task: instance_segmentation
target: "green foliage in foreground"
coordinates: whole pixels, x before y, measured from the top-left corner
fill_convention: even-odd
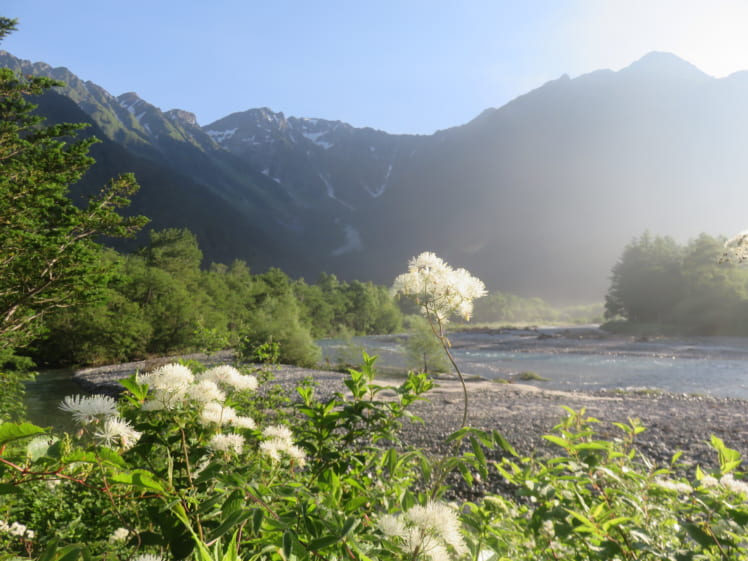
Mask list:
[[[0,425],[0,552],[0,559],[76,560],[85,559],[187,559],[206,561],[321,559],[467,559],[480,560],[596,559],[645,560],[748,559],[748,484],[743,482],[739,454],[712,437],[721,468],[709,473],[698,468],[687,476],[677,456],[669,466],[656,466],[636,450],[636,436],[645,429],[634,420],[603,429],[619,432],[613,439],[599,438],[596,420],[572,409],[546,439],[558,447],[558,455],[544,458],[519,457],[499,433],[464,428],[447,438],[451,453],[437,459],[420,450],[396,447],[399,424],[409,421],[408,406],[427,395],[432,383],[423,375],[411,374],[399,388],[386,388],[375,383],[374,359],[365,356],[362,368],[349,372],[346,393],[319,400],[310,386],[299,387],[297,400],[288,406],[287,425],[256,426],[246,417],[245,405],[262,411],[261,392],[251,392],[248,376],[225,369],[193,379],[185,367],[164,367],[160,376],[129,379],[116,418],[100,413],[110,406],[104,401],[70,407],[84,423],[75,435],[63,435],[26,423]],[[511,492],[487,495],[473,502],[446,502],[452,491],[445,483],[454,471],[467,486],[497,470],[511,486]],[[215,380],[226,393],[222,406],[210,413],[202,400],[211,386],[205,380]]]

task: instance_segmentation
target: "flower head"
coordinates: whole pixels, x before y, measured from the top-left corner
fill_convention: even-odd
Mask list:
[[[128,450],[134,446],[140,438],[142,434],[134,429],[131,424],[127,420],[116,417],[110,417],[105,420],[98,430],[94,433],[94,437],[101,445],[112,448],[120,448],[124,450]]]
[[[237,454],[241,454],[245,440],[240,434],[216,434],[210,439],[208,446],[215,451],[226,452],[233,452]]]
[[[121,542],[126,540],[130,533],[128,529],[121,527],[113,532],[109,537],[109,542],[112,543]]]
[[[733,493],[748,497],[748,485],[743,481],[734,479],[733,473],[727,473],[720,478],[720,484],[725,488]]]
[[[196,379],[189,368],[177,363],[172,363],[160,367],[150,373],[136,376],[139,384],[147,384],[151,391],[150,397],[142,406],[142,410],[170,410],[180,407],[188,397],[188,391]]]
[[[407,272],[396,277],[392,289],[395,293],[414,297],[427,317],[433,315],[440,322],[446,322],[451,316],[456,315],[469,319],[472,313],[473,300],[486,295],[485,284],[464,269],[454,269],[433,253],[425,252],[410,260]]]
[[[258,386],[258,382],[256,377],[252,375],[243,375],[235,368],[229,365],[220,365],[207,370],[198,376],[200,380],[208,380],[222,386],[231,388],[235,390],[255,390]]]
[[[267,439],[260,444],[260,451],[271,459],[274,463],[278,463],[283,456],[287,457],[296,465],[303,467],[306,462],[306,456],[303,450],[294,444],[292,440],[292,433],[287,427],[280,425],[272,425],[263,429],[263,434]]]
[[[201,380],[187,388],[186,394],[188,398],[199,403],[218,402],[223,402],[226,398],[226,394],[218,388],[218,385],[214,382],[210,380]]]
[[[110,396],[100,395],[83,396],[81,395],[66,396],[59,406],[59,409],[71,413],[75,421],[79,422],[82,424],[88,424],[118,414],[116,400]]]
[[[212,402],[206,404],[203,408],[200,418],[201,424],[206,425],[214,424],[220,426],[230,423],[236,417],[236,413],[234,409],[217,402]]]
[[[0,533],[5,533],[22,538],[29,539],[34,539],[35,535],[35,531],[28,529],[24,524],[14,521],[10,525],[0,519]]]
[[[378,523],[379,529],[387,536],[393,538],[400,543],[409,554],[417,552],[423,553],[434,561],[443,561],[449,559],[449,549],[459,556],[463,556],[468,550],[460,533],[460,525],[454,509],[441,502],[430,502],[423,506],[418,504],[399,516],[387,514],[381,517]]]

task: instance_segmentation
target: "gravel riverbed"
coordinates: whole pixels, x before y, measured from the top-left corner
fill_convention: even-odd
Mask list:
[[[524,455],[558,452],[541,437],[550,432],[566,415],[565,406],[575,410],[586,409],[586,414],[599,420],[598,431],[606,437],[616,437],[622,433],[611,422],[627,423],[629,418],[638,418],[647,429],[636,438],[639,451],[660,465],[667,465],[675,451],[683,451],[682,461],[692,465],[716,466],[716,455],[708,444],[712,434],[722,438],[729,447],[736,449],[744,456],[748,453],[748,400],[649,392],[568,392],[544,390],[522,384],[503,384],[480,379],[467,381],[469,405],[468,424],[476,428],[499,430],[519,453]],[[452,375],[436,378],[436,386],[428,395],[428,400],[413,404],[411,411],[426,421],[422,425],[406,421],[401,431],[404,443],[420,447],[433,454],[445,452],[444,438],[459,427],[463,409],[462,387]],[[336,392],[346,392],[343,382],[345,375],[337,372],[282,366],[276,371],[274,384],[279,384],[290,391],[302,380],[310,377],[316,381],[316,393],[322,400]],[[121,389],[117,380],[148,368],[146,362],[77,371],[74,379],[89,391],[116,393]],[[212,357],[212,363],[229,362],[230,355]]]

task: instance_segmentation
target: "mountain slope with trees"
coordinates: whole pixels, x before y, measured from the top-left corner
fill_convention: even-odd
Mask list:
[[[716,236],[741,229],[748,177],[748,109],[742,101],[748,94],[748,72],[715,80],[672,54],[652,53],[619,72],[599,71],[572,79],[562,76],[497,109],[489,109],[469,123],[428,136],[396,135],[319,119],[301,119],[259,108],[235,114],[201,127],[186,110],[161,111],[130,92],[116,97],[64,70],[22,61],[0,52],[0,64],[29,73],[62,77],[71,85],[59,90],[95,121],[108,139],[154,172],[141,178],[141,199],[157,227],[188,227],[196,233],[209,263],[244,259],[258,272],[276,265],[291,275],[314,279],[324,270],[342,278],[389,283],[405,260],[427,249],[474,271],[491,289],[561,301],[586,301],[602,298],[616,254],[626,242],[644,230],[669,233],[682,243],[704,231]],[[180,219],[178,198],[185,194],[190,219]],[[104,176],[116,162],[100,158]],[[44,113],[52,117],[57,109],[49,107]]]

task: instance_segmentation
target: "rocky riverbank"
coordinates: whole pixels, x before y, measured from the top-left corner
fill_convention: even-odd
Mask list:
[[[632,392],[567,392],[544,390],[522,384],[503,384],[481,379],[468,380],[469,424],[475,428],[498,429],[520,454],[556,452],[542,437],[566,416],[565,406],[575,410],[586,409],[586,414],[599,420],[598,431],[608,439],[622,434],[611,422],[627,423],[629,418],[638,418],[647,430],[637,437],[638,450],[658,464],[667,465],[675,451],[683,451],[683,461],[692,464],[715,466],[716,456],[708,444],[711,434],[716,435],[745,456],[748,452],[748,400],[670,394],[650,391]],[[402,433],[403,440],[408,444],[420,447],[436,455],[445,451],[444,438],[458,428],[462,417],[463,401],[461,386],[453,376],[444,376],[436,380],[437,386],[428,395],[429,400],[416,403],[412,408],[413,413],[424,419],[424,424],[405,423]],[[346,392],[341,373],[284,366],[276,370],[274,384],[279,384],[293,395],[295,386],[305,378],[313,378],[317,385],[316,393],[322,400],[337,392]],[[76,373],[74,379],[87,390],[115,394],[122,390],[117,380],[148,369],[149,364],[132,363],[125,365],[84,370]],[[229,362],[230,356],[213,356],[212,363]]]

